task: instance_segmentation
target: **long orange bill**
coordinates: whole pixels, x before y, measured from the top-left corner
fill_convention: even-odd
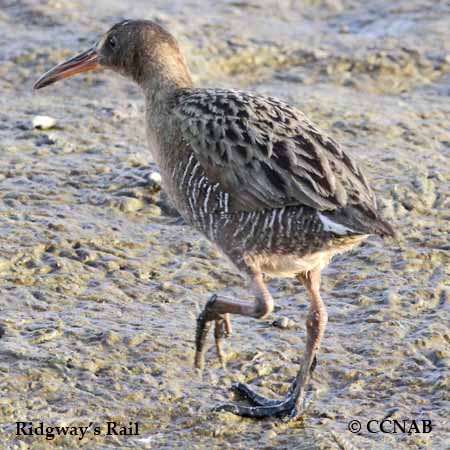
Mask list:
[[[39,89],[49,85],[59,80],[69,77],[78,73],[96,69],[100,67],[98,55],[97,51],[93,48],[92,48],[58,65],[51,69],[38,79],[34,85],[34,89]]]

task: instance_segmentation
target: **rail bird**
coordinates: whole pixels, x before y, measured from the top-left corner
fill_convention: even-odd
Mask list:
[[[217,408],[250,417],[283,416],[294,420],[305,412],[305,396],[327,322],[327,311],[320,294],[321,272],[336,254],[349,250],[371,235],[392,236],[394,228],[381,217],[375,196],[358,164],[330,137],[319,129],[299,110],[275,98],[256,95],[234,89],[210,89],[195,87],[176,39],[157,23],[145,20],[127,20],[114,25],[92,48],[48,71],[34,85],[38,89],[80,72],[105,67],[130,78],[140,86],[145,96],[146,114],[146,132],[151,153],[160,170],[164,188],[185,221],[218,246],[240,272],[248,277],[254,294],[251,299],[228,298],[219,293],[212,296],[197,319],[195,367],[203,366],[208,331],[214,324],[214,335],[219,358],[223,359],[222,342],[231,329],[230,314],[237,314],[260,319],[268,317],[275,304],[263,278],[263,273],[283,277],[295,277],[304,285],[311,298],[306,323],[307,335],[303,361],[286,397],[281,400],[271,400],[260,395],[247,385],[239,383],[233,387],[248,399],[252,406],[230,403]]]

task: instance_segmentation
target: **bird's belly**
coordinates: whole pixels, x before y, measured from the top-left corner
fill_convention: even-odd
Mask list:
[[[261,269],[263,272],[273,276],[282,277],[293,277],[298,274],[316,269],[321,270],[328,264],[332,256],[331,252],[326,251],[309,254],[301,257],[294,255],[290,255],[276,254],[261,256],[258,258]]]
[[[315,270],[323,270],[329,263],[333,257],[337,254],[350,250],[369,236],[364,235],[362,236],[353,236],[339,240],[326,248],[317,251],[307,252],[302,255],[293,253],[289,254],[279,254],[275,253],[269,254],[263,254],[251,257],[254,263],[256,262],[264,273],[275,276],[282,277],[293,277],[300,273]]]

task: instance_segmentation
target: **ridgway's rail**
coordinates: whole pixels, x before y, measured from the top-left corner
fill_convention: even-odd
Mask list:
[[[231,332],[230,313],[260,318],[266,317],[273,311],[273,299],[263,280],[263,273],[286,277],[296,277],[306,288],[310,297],[310,307],[306,322],[307,338],[303,362],[288,394],[283,401],[269,400],[256,393],[247,385],[239,384],[234,387],[251,402],[252,406],[232,404],[221,405],[218,409],[249,417],[284,416],[293,419],[303,414],[306,391],[327,322],[327,311],[319,293],[321,272],[335,254],[351,249],[370,235],[391,236],[394,229],[380,217],[375,196],[360,168],[338,144],[312,124],[302,112],[274,98],[258,96],[236,90],[220,89],[205,89],[194,87],[189,71],[175,39],[159,25],[150,21],[139,20],[119,22],[109,30],[94,47],[48,71],[35,84],[36,90],[74,74],[104,66],[134,80],[143,90],[146,101],[146,126],[149,145],[154,159],[160,168],[163,184],[172,201],[186,221],[219,246],[241,273],[248,275],[253,291],[253,300],[228,298],[218,294],[212,296],[197,320],[195,366],[203,367],[206,338],[212,323],[219,358],[223,360],[222,340]]]

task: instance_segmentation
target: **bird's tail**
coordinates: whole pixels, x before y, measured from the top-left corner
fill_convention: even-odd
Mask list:
[[[385,237],[391,237],[395,236],[394,228],[385,219],[381,218],[378,213],[371,210],[363,210],[354,206],[348,206],[337,211],[324,211],[319,214],[327,218],[334,223],[338,224],[348,230],[345,234],[374,234]]]

